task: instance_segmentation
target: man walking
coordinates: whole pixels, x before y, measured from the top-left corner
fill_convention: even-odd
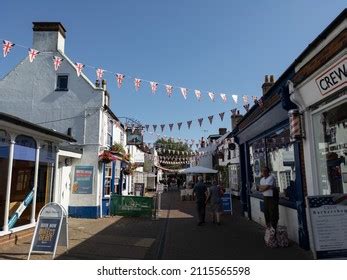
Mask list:
[[[202,176],[200,176],[198,177],[198,181],[195,185],[193,191],[195,195],[196,199],[198,216],[198,221],[199,219],[198,226],[199,226],[203,225],[205,222],[205,218],[206,200],[206,196],[207,188],[205,184],[204,185]]]
[[[262,177],[260,181],[260,185],[256,189],[263,193],[264,201],[264,211],[265,221],[268,228],[272,227],[276,230],[279,218],[278,199],[278,192],[275,184],[275,180],[274,176],[270,174],[270,171],[268,167],[264,167],[262,171]]]

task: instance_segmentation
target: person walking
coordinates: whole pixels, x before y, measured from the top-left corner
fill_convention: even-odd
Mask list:
[[[205,216],[206,200],[206,196],[207,188],[203,181],[202,175],[198,177],[198,182],[196,183],[193,190],[194,195],[195,193],[196,201],[198,216],[198,226],[200,226],[204,224],[205,222]]]
[[[217,223],[217,225],[221,225],[221,222],[220,217],[222,212],[223,214],[223,202],[222,200],[223,192],[222,188],[218,185],[216,181],[215,180],[212,182],[212,186],[208,189],[208,195],[206,199],[206,203],[210,201],[210,209],[212,213],[212,219],[213,223]]]
[[[267,228],[273,227],[276,231],[279,218],[278,199],[278,192],[276,187],[274,175],[270,174],[270,171],[268,167],[264,167],[262,170],[262,177],[260,181],[260,185],[256,186],[258,191],[262,192],[264,199],[264,215]]]

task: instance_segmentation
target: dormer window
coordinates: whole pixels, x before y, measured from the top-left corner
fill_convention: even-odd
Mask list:
[[[68,75],[58,75],[57,78],[56,91],[68,91]]]

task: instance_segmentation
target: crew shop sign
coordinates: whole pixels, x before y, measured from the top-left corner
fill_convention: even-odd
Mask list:
[[[322,95],[325,95],[331,93],[340,89],[347,84],[347,55],[346,55],[322,74],[315,79],[315,81]]]

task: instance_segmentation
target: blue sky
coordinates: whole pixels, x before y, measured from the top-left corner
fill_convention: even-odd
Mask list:
[[[242,95],[261,96],[261,87],[265,74],[274,74],[277,78],[304,49],[346,6],[346,1],[331,0],[327,1],[269,1],[230,1],[181,0],[169,1],[157,0],[137,1],[133,0],[121,1],[23,1],[15,0],[2,3],[0,14],[0,37],[25,46],[32,46],[32,21],[61,21],[68,32],[64,51],[73,60],[119,73],[174,86],[201,90],[204,96],[199,103],[195,97],[193,91],[189,91],[187,101],[183,98],[178,88],[174,89],[172,98],[167,97],[164,86],[159,86],[157,93],[153,96],[148,83],[143,83],[139,91],[135,92],[132,79],[125,79],[121,89],[117,88],[114,76],[105,74],[111,96],[111,107],[117,116],[133,117],[144,124],[167,124],[163,134],[157,129],[160,134],[185,139],[198,139],[216,133],[219,127],[225,127],[230,131],[230,113],[226,113],[222,123],[217,114],[238,107],[242,113]],[[26,54],[26,49],[15,48],[7,58],[0,58],[0,76],[2,77],[14,67]],[[206,91],[229,94],[228,102],[224,104],[218,96],[215,102],[211,102]],[[230,94],[238,94],[240,100],[237,106],[231,101]],[[87,68],[86,73],[91,80],[95,81],[95,72]],[[213,125],[206,120],[208,115],[215,115]],[[201,129],[196,121],[199,117],[205,118]],[[168,128],[169,123],[175,123],[175,129],[171,133]],[[194,121],[189,131],[186,124],[189,119]],[[152,141],[154,137],[146,133],[146,141]],[[181,130],[177,130],[177,122],[183,122]]]

